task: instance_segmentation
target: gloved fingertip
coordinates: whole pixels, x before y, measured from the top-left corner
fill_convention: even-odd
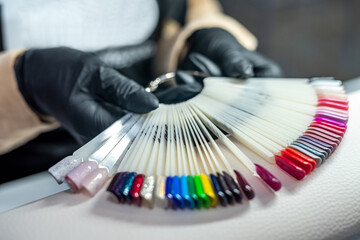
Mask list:
[[[240,61],[240,62],[229,64],[229,65],[226,72],[229,77],[242,78],[246,78],[253,77],[254,75],[253,65],[247,61]]]
[[[254,76],[253,65],[249,63],[250,64],[242,65],[242,70],[244,78],[245,77],[250,77]]]
[[[203,55],[199,53],[192,53],[190,54],[189,55],[189,59],[191,63],[195,66],[195,70],[202,72],[211,76],[220,76],[222,75],[220,67],[216,65],[213,61]]]
[[[269,65],[265,67],[255,67],[255,76],[258,77],[283,77],[284,74],[282,70],[277,64],[272,64],[274,65]]]
[[[158,108],[159,104],[159,101],[156,96],[151,93],[145,91],[145,90],[141,89],[141,90],[133,92],[128,96],[127,101],[125,105],[125,108],[129,111],[136,113],[147,113]]]

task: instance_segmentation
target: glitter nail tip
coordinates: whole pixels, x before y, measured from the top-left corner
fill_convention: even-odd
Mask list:
[[[81,162],[81,158],[76,156],[68,156],[66,157],[54,165],[50,168],[49,168],[48,172],[53,176],[56,181],[60,184],[64,181],[65,176],[73,169],[78,166]]]
[[[82,187],[82,183],[86,176],[92,171],[97,168],[97,163],[93,161],[86,161],[84,162],[83,162],[79,165],[69,172],[65,178],[66,181],[70,186],[73,190],[77,191],[81,189]]]
[[[162,176],[159,176],[157,177],[155,194],[156,200],[156,204],[160,207],[165,209],[169,207],[168,201],[165,194],[166,192],[166,177]]]
[[[120,189],[120,193],[122,197],[125,201],[125,202],[130,204],[131,203],[131,199],[130,190],[136,175],[137,175],[136,172],[130,172],[126,177]]]
[[[143,200],[144,204],[148,205],[151,209],[153,207],[154,199],[155,181],[155,177],[153,176],[149,176],[145,177],[142,187],[140,191],[140,195]]]
[[[275,191],[278,191],[281,187],[282,185],[280,181],[273,175],[267,170],[263,167],[257,164],[255,164],[256,168],[256,171],[262,180]]]
[[[106,168],[96,168],[87,175],[84,179],[82,183],[83,186],[86,191],[90,193],[90,195],[94,196],[101,188],[106,182],[108,178],[108,172]]]

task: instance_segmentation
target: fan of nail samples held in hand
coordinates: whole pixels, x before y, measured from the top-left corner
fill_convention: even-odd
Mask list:
[[[256,164],[235,144],[236,140],[269,163],[275,164],[297,180],[301,180],[324,162],[336,149],[345,133],[348,119],[348,101],[340,81],[325,79],[254,79],[242,80],[226,78],[205,78],[203,91],[193,98],[178,104],[163,105],[147,115],[128,114],[76,151],[49,169],[49,171],[59,183],[66,181],[74,191],[84,190],[93,195],[112,177],[106,191],[116,196],[120,203],[152,206],[156,205],[166,208],[180,209],[209,208],[219,205],[226,206],[230,204],[241,203],[245,198],[249,200],[255,197],[255,192],[244,176],[260,179],[264,184],[274,191],[278,191],[281,187],[280,181],[260,164]],[[223,153],[224,147],[237,160],[242,164],[241,170],[236,170]]]

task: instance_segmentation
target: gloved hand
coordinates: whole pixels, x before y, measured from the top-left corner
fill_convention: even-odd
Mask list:
[[[159,103],[157,98],[152,94],[145,91],[144,88],[115,70],[107,66],[100,60],[95,55],[72,49],[64,48],[40,49],[35,49],[26,51],[15,66],[16,77],[20,91],[29,105],[39,113],[55,117],[80,143],[86,142],[103,130],[113,122],[118,119],[127,111],[138,113],[147,113],[157,108]]]
[[[189,39],[189,48],[188,55],[180,65],[179,68],[185,70],[197,70],[213,76],[223,76],[240,78],[257,77],[282,77],[282,71],[278,65],[255,51],[248,50],[239,43],[235,37],[225,30],[220,28],[208,28],[196,31]]]
[[[196,31],[189,39],[189,50],[187,55],[183,61],[179,64],[178,69],[185,70],[199,71],[212,76],[221,76],[241,78],[258,77],[281,77],[283,73],[277,64],[254,51],[249,51],[238,42],[230,33],[223,29],[217,28],[209,28]],[[202,88],[202,83],[200,78],[193,78],[183,71],[178,71],[176,77],[176,81],[178,85],[160,93],[156,94],[160,101],[164,103],[179,102],[184,101],[198,94]],[[185,77],[188,80],[184,81]]]

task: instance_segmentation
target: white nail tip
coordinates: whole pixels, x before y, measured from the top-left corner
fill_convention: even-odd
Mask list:
[[[76,156],[67,156],[56,164],[50,168],[49,168],[48,172],[53,176],[56,181],[60,184],[64,181],[64,179],[67,174],[81,163],[81,158]]]

